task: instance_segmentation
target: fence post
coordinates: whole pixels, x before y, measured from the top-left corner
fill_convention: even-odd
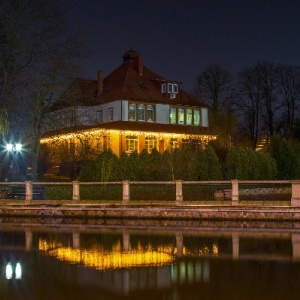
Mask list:
[[[130,190],[129,181],[127,180],[123,181],[122,180],[123,193],[122,200],[122,204],[125,205],[129,204],[130,196]]]
[[[233,180],[231,181],[232,187],[232,195],[231,199],[232,201],[232,205],[238,205],[239,203],[239,181],[237,180]]]
[[[31,201],[33,197],[32,192],[32,182],[30,181],[25,181],[25,202],[26,204],[30,204]]]
[[[292,191],[291,206],[300,207],[300,180],[294,180],[296,181],[291,181],[292,185]]]
[[[178,205],[182,204],[183,197],[182,188],[182,180],[175,180],[176,188],[176,205]]]
[[[72,182],[73,186],[73,193],[72,200],[75,201],[79,201],[80,199],[80,188],[79,181],[74,181]]]

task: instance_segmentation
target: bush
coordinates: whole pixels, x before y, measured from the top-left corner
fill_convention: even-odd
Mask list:
[[[292,146],[288,144],[287,140],[276,137],[272,137],[270,144],[270,152],[271,156],[275,159],[277,164],[278,174],[277,178],[282,180],[287,179],[285,180],[292,179],[300,179],[300,157]]]
[[[277,174],[276,161],[267,153],[257,152],[249,148],[233,148],[229,150],[226,158],[225,167],[225,177],[230,180],[234,179],[245,180],[268,180],[275,179]]]

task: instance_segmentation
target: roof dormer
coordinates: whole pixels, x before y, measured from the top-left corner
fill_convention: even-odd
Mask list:
[[[161,88],[161,93],[171,99],[175,99],[177,94],[178,94],[179,90],[179,88],[178,83],[170,82],[166,83],[162,83]]]

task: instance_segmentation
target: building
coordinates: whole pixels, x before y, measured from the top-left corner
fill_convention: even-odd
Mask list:
[[[167,149],[179,147],[187,143],[191,143],[202,146],[216,137],[209,133],[208,110],[206,105],[181,89],[181,82],[166,79],[144,66],[142,56],[132,49],[123,54],[123,63],[105,78],[102,71],[98,71],[98,80],[75,79],[68,88],[51,108],[49,114],[49,125],[45,134],[41,140],[42,149],[47,149],[47,157],[52,163],[52,174],[55,166],[57,171],[61,169],[62,164],[75,161],[80,162],[83,158],[109,148],[119,157],[123,152],[129,153],[136,152],[140,153],[145,148],[149,153],[155,148],[161,153]]]

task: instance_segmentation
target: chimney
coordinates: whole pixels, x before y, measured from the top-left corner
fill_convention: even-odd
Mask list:
[[[98,77],[97,96],[100,96],[103,92],[103,71],[98,71]]]
[[[130,49],[130,50],[124,53],[123,58],[123,63],[132,63],[135,69],[141,77],[143,74],[143,59],[141,55],[134,50],[132,49]]]
[[[142,56],[138,54],[138,55],[134,57],[134,66],[140,76],[144,75],[143,74],[143,60]]]

